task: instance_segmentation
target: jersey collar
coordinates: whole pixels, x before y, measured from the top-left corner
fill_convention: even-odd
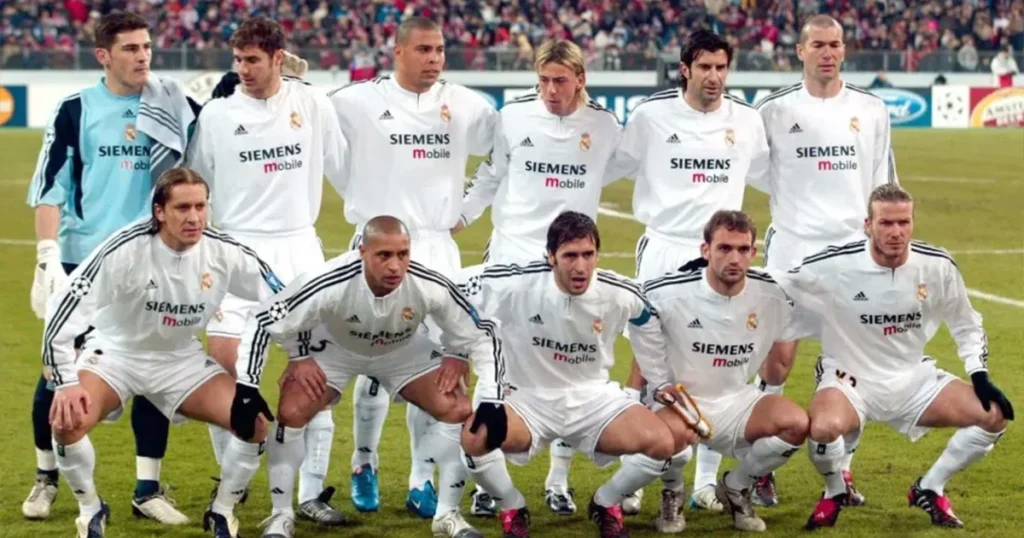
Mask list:
[[[250,96],[243,91],[242,91],[240,83],[235,93],[241,99],[247,103],[270,107],[270,108],[274,108],[280,103],[284,101],[288,92],[288,81],[282,80],[278,90],[275,94],[266,99],[260,99]]]
[[[399,85],[394,74],[383,80],[390,93],[402,99],[408,100],[413,104],[421,104],[424,99],[428,103],[436,101],[439,96],[442,86],[442,82],[435,82],[426,92],[418,93],[407,90]]]
[[[683,90],[681,87],[677,89],[677,97],[680,105],[686,114],[688,114],[705,118],[714,118],[726,115],[727,113],[728,100],[725,99],[724,92],[719,106],[716,110],[709,112],[700,111],[692,107],[685,99]]]
[[[173,250],[164,242],[159,233],[153,234],[153,240],[155,243],[155,254],[160,262],[173,262],[190,257],[200,249],[196,248],[206,239],[202,236],[199,241],[184,251],[180,252]]]
[[[806,80],[801,80],[801,85],[800,94],[804,99],[818,101],[828,101],[838,99],[844,96],[848,91],[846,84],[847,83],[840,78],[841,87],[840,91],[833,98],[823,99],[812,96],[807,89]]]
[[[709,267],[705,267],[702,271],[701,286],[702,293],[710,300],[720,302],[729,302],[734,299],[738,299],[744,296],[747,282],[745,278],[743,288],[737,295],[730,297],[721,294],[711,287],[706,273],[711,269]]]

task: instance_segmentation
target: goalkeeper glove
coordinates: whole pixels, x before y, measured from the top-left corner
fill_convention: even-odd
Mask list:
[[[237,85],[240,84],[240,78],[238,74],[234,72],[229,72],[224,74],[218,84],[214,87],[211,98],[213,99],[220,98],[225,98],[231,96],[234,92]]]
[[[469,433],[476,434],[481,425],[486,426],[487,430],[487,438],[485,442],[486,448],[490,451],[500,448],[507,437],[507,429],[508,425],[507,414],[503,402],[498,400],[485,400],[480,402],[477,408],[471,425],[469,429]]]
[[[308,69],[308,62],[300,57],[284,50],[284,55],[281,72],[283,76],[301,79],[306,73]]]
[[[47,303],[50,296],[63,284],[67,277],[63,269],[59,247],[56,240],[41,240],[37,245],[37,263],[30,295],[32,309],[39,319],[45,319]]]
[[[1003,392],[999,389],[989,380],[987,372],[982,371],[971,374],[971,379],[975,393],[987,413],[991,409],[991,403],[995,403],[999,408],[1003,416],[1007,420],[1014,420],[1014,413],[1012,405]]]
[[[275,419],[267,403],[260,393],[258,388],[237,383],[230,414],[231,428],[240,439],[247,440],[252,440],[255,435],[256,422],[261,413],[268,421],[272,423]]]

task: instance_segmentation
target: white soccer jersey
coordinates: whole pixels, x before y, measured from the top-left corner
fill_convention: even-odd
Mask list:
[[[467,158],[471,155],[487,155],[491,149],[497,112],[485,99],[474,91],[457,84],[439,82],[426,92],[419,94],[403,89],[391,76],[351,84],[329,94],[343,131],[350,143],[350,174],[344,194],[346,221],[360,227],[373,217],[384,214],[399,218],[413,230],[446,231],[455,226],[461,215]]]
[[[773,93],[758,104],[757,109],[763,118],[771,153],[771,162],[767,188],[769,196],[773,227],[800,238],[819,241],[842,241],[861,232],[870,194],[876,186],[897,180],[891,147],[889,114],[883,100],[847,83],[834,99],[813,98],[801,82]]]
[[[339,194],[345,189],[347,143],[328,99],[310,86],[298,81],[284,79],[277,94],[267,99],[254,99],[238,88],[230,97],[212,100],[205,105],[199,117],[186,165],[200,174],[211,186],[211,221],[223,230],[245,234],[285,234],[313,227],[319,215],[325,173]]]
[[[562,211],[578,211],[596,220],[602,186],[619,178],[605,178],[605,171],[610,158],[620,143],[622,130],[615,115],[594,102],[579,106],[575,112],[563,118],[550,113],[536,93],[530,93],[505,104],[500,113],[495,131],[493,150],[487,164],[478,169],[467,189],[463,202],[463,216],[466,226],[476,220],[493,202],[492,219],[495,233],[540,246],[537,252],[542,252],[548,226]]]
[[[96,328],[92,335],[103,347],[126,356],[142,356],[146,353],[167,353],[169,360],[203,351],[203,347],[196,335],[204,330],[226,293],[255,301],[264,300],[283,287],[271,269],[251,249],[208,227],[199,242],[184,252],[171,251],[146,219],[125,227],[103,243],[73,272],[60,290],[51,297],[42,345],[44,364],[53,370],[53,378],[58,386],[76,383],[74,339],[91,325]]]
[[[414,261],[410,262],[407,275],[399,287],[386,296],[376,297],[367,284],[359,251],[349,251],[331,260],[323,267],[300,276],[279,293],[262,304],[256,317],[260,330],[248,355],[239,357],[239,382],[258,387],[270,336],[282,344],[292,359],[310,357],[313,330],[321,331],[355,360],[369,360],[398,350],[408,345],[427,316],[441,329],[441,343],[449,352],[470,359],[478,376],[500,381],[503,371],[501,345],[496,336],[493,322],[479,317],[475,309],[452,281],[440,274]]]
[[[773,276],[799,305],[821,315],[823,322],[822,347],[824,355],[837,361],[852,375],[874,380],[884,380],[896,373],[907,370],[922,360],[925,348],[944,319],[957,345],[968,374],[986,369],[988,350],[981,316],[972,307],[959,269],[945,250],[916,241],[912,242],[907,262],[895,270],[878,265],[871,256],[869,241],[863,240],[840,247],[832,247],[805,259],[802,265],[787,272],[772,272]]]
[[[682,89],[671,89],[653,94],[635,107],[627,122],[621,148],[616,152],[614,168],[636,181],[633,202],[633,213],[651,232],[673,238],[701,240],[703,228],[714,212],[724,209],[741,210],[746,183],[761,181],[758,177],[767,167],[769,157],[763,124],[753,108],[730,96],[725,96],[718,110],[706,113],[695,110],[684,100]]]
[[[746,384],[759,369],[774,343],[796,340],[799,335],[793,333],[789,322],[793,307],[783,290],[767,273],[752,269],[748,270],[744,288],[737,296],[729,297],[720,294],[711,287],[706,278],[707,267],[685,271],[677,271],[645,282],[642,289],[659,315],[666,334],[668,359],[674,382],[682,383],[692,395],[709,399],[725,396]]]
[[[639,287],[627,278],[603,269],[596,269],[588,290],[580,296],[570,296],[558,288],[550,265],[542,260],[525,266],[497,264],[485,267],[481,265],[463,269],[459,281],[466,294],[481,311],[498,322],[503,344],[510,359],[507,364],[507,379],[511,387],[522,389],[568,389],[608,383],[610,369],[614,362],[614,344],[628,322],[630,326],[631,343],[637,360],[646,377],[654,382],[668,379],[661,324],[655,311],[650,308]]]

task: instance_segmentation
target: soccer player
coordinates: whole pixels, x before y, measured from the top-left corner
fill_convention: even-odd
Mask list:
[[[789,342],[796,338],[789,323],[792,307],[787,295],[767,274],[750,268],[756,253],[756,229],[750,218],[740,211],[722,210],[715,213],[705,226],[701,258],[673,273],[644,282],[643,289],[653,308],[659,313],[668,345],[667,353],[674,380],[685,386],[706,419],[712,424],[714,433],[706,443],[714,452],[739,458],[739,466],[717,481],[716,494],[718,501],[730,510],[736,529],[759,532],[766,530],[765,523],[755,514],[750,491],[756,479],[785,464],[806,439],[809,423],[807,413],[794,403],[778,395],[766,394],[749,382],[776,342]],[[670,504],[678,511],[674,513],[660,513],[654,525],[660,532],[680,532],[684,525],[681,495],[665,488],[663,496],[676,496]]]
[[[698,30],[692,34],[681,51],[680,87],[656,93],[636,107],[628,119],[622,146],[615,156],[618,163],[636,183],[633,199],[634,215],[647,226],[636,247],[636,279],[646,281],[673,271],[701,255],[704,225],[718,209],[741,209],[746,185],[760,183],[769,161],[769,151],[763,124],[756,111],[744,102],[723,93],[734,50],[724,38],[708,30]],[[721,457],[700,444],[691,503],[696,508],[722,510],[713,493]],[[634,367],[627,384],[632,395],[639,397],[643,383]],[[642,491],[626,501],[623,509],[629,514],[639,513]],[[669,481],[677,493],[683,491],[684,483],[680,474]]]
[[[102,16],[95,28],[95,55],[105,72],[99,84],[66,97],[58,105],[48,124],[27,200],[34,207],[37,239],[37,266],[31,292],[32,308],[39,318],[45,319],[47,300],[86,257],[111,234],[148,212],[155,177],[178,161],[185,150],[187,130],[199,109],[177,82],[150,74],[151,42],[147,22],[135,14],[118,12]],[[132,502],[133,513],[167,524],[185,524],[189,519],[172,505],[159,483],[161,461],[167,449],[169,422],[148,400],[141,396],[132,405],[131,424],[135,435],[137,480]],[[58,490],[57,462],[53,452],[48,414],[53,400],[53,376],[46,368],[35,389],[32,416],[38,468],[35,484],[21,509],[25,518],[46,520]]]
[[[280,483],[289,485],[303,455],[302,426],[321,410],[337,403],[344,387],[356,375],[372,376],[387,392],[423,409],[429,416],[441,422],[459,425],[467,419],[472,409],[459,385],[472,360],[479,376],[494,380],[503,370],[499,344],[491,321],[480,318],[465,297],[448,278],[410,259],[411,237],[403,222],[391,216],[377,216],[366,222],[358,251],[350,251],[299,277],[280,293],[264,302],[257,317],[264,337],[257,340],[239,382],[258,388],[264,351],[271,336],[283,344],[291,360],[283,382],[275,438],[268,451],[270,476],[287,476]],[[463,538],[483,537],[465,521],[456,509],[433,521],[433,535]],[[291,538],[294,523],[290,508],[280,512],[276,506],[267,529],[277,529],[276,538]],[[420,324],[429,316],[441,329],[442,348],[420,332]]]
[[[622,468],[593,495],[587,514],[598,526],[601,537],[625,537],[620,500],[660,476],[675,454],[683,451],[696,437],[670,408],[654,413],[625,394],[617,383],[609,382],[609,368],[614,362],[614,343],[628,322],[634,329],[631,342],[643,372],[653,380],[669,380],[662,324],[636,284],[610,271],[596,269],[601,241],[595,222],[583,213],[566,211],[553,220],[547,232],[547,259],[523,266],[494,264],[465,270],[463,286],[485,314],[494,317],[501,326],[502,341],[514,358],[507,364],[510,389],[503,402],[494,402],[481,395],[493,392],[490,380],[481,379],[477,386],[479,404],[472,423],[467,422],[461,438],[470,475],[500,502],[503,532],[506,537],[528,537],[530,516],[523,495],[514,487],[503,459],[523,466],[557,437],[563,438],[603,467],[628,454]]]
[[[914,442],[934,427],[959,428],[931,469],[909,487],[909,502],[928,512],[933,524],[946,527],[962,527],[943,488],[953,475],[990,452],[1014,415],[1012,405],[989,378],[987,341],[981,317],[971,306],[960,270],[946,250],[911,239],[914,225],[914,203],[909,193],[894,184],[884,184],[871,192],[863,227],[869,238],[808,256],[798,268],[772,273],[794,300],[819,315],[822,322],[822,355],[817,366],[818,385],[810,404],[809,453],[827,488],[808,521],[807,529],[834,525],[843,506],[847,503],[848,489],[840,473],[846,436],[869,421],[885,423]],[[972,385],[939,368],[923,352],[943,321],[947,324]]]
[[[343,194],[346,220],[357,228],[351,248],[359,245],[359,230],[375,215],[394,215],[408,226],[412,241],[412,258],[452,279],[461,265],[459,250],[451,235],[451,230],[460,228],[466,164],[469,155],[486,155],[492,147],[497,111],[474,90],[438,79],[445,61],[444,38],[437,23],[421,17],[408,17],[400,23],[396,35],[394,74],[348,85],[330,94],[351,149],[350,171]],[[407,406],[412,461],[406,507],[421,517],[442,517],[445,510],[455,510],[461,498],[465,474],[459,453],[459,428],[434,423],[415,406]],[[380,504],[377,474],[379,444],[390,398],[374,380],[361,375],[354,384],[352,502],[359,511],[376,511]],[[435,461],[441,470],[437,490],[433,484]],[[437,328],[427,324],[428,335],[438,343]],[[428,436],[437,427],[440,431]]]
[[[315,226],[321,205],[324,173],[340,194],[343,189],[347,144],[327,97],[296,79],[281,79],[285,33],[277,22],[260,16],[244,21],[231,37],[235,68],[242,83],[229,97],[211,100],[201,112],[188,158],[189,165],[210,181],[214,223],[279,268],[281,278],[288,281],[304,271],[325,261]],[[316,415],[305,429],[307,454],[300,475],[299,516],[326,525],[341,525],[344,521],[343,514],[328,504],[333,488],[324,488],[334,428],[330,409]],[[238,354],[248,352],[257,327],[252,316],[259,304],[229,294],[207,327],[210,354],[234,376]],[[275,507],[291,510],[293,486],[277,483],[273,476],[269,482]],[[209,426],[219,463],[230,434],[215,424]]]
[[[771,161],[765,184],[754,185],[769,194],[772,221],[765,234],[765,266],[771,270],[788,270],[798,265],[802,259],[831,245],[843,245],[863,238],[862,224],[872,188],[898,180],[891,148],[889,112],[881,99],[842,80],[839,73],[845,56],[842,25],[828,15],[816,15],[808,18],[801,30],[797,52],[803,63],[804,81],[769,95],[756,106],[764,121],[771,153]],[[843,475],[848,485],[848,500],[853,505],[863,504],[865,498],[854,487],[849,465],[860,438],[860,431],[851,433],[845,445],[848,451],[843,464]],[[755,500],[766,505],[778,504],[773,476],[768,476],[756,485]],[[821,322],[797,303],[796,322],[809,325],[810,332],[801,329],[800,333],[818,336]],[[784,355],[780,375],[784,376],[792,366],[797,348],[795,344],[778,350]],[[769,392],[782,393],[781,378],[759,380]]]
[[[241,387],[236,392],[234,380],[205,353],[196,335],[206,326],[227,291],[254,300],[265,299],[282,286],[271,270],[251,249],[206,226],[209,192],[205,180],[187,168],[173,168],[160,177],[153,193],[152,218],[125,227],[97,247],[50,299],[43,341],[43,357],[57,387],[49,418],[52,425],[58,465],[78,501],[80,514],[75,521],[79,538],[102,537],[111,511],[98,495],[93,482],[96,455],[87,433],[102,419],[116,419],[129,399],[145,395],[166,419],[211,421],[235,432],[225,452],[220,489],[210,511],[204,515],[204,523],[214,525],[214,535],[219,538],[236,537],[238,524],[231,511],[245,485],[258,469],[262,440],[272,415],[258,392]],[[91,325],[94,329],[76,362],[75,338]]]
[[[538,48],[534,62],[539,80],[537,90],[506,103],[500,112],[489,166],[480,168],[467,189],[463,202],[463,214],[467,225],[477,219],[488,205],[492,205],[493,230],[484,259],[485,263],[526,264],[543,259],[547,227],[564,210],[578,211],[596,220],[602,187],[620,177],[604,177],[607,165],[621,138],[621,128],[614,114],[589,99],[585,86],[586,78],[583,52],[575,43],[565,40],[549,40]],[[571,515],[577,510],[568,484],[568,472],[573,452],[571,446],[559,439],[551,444],[551,463],[545,486],[545,495],[549,508],[557,514]],[[479,489],[474,494],[473,515],[495,515],[489,495]]]

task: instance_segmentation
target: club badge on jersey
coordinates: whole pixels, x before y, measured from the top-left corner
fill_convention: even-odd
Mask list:
[[[447,104],[443,104],[440,108],[440,116],[442,120],[447,123],[451,120],[451,115],[450,110]]]
[[[585,132],[581,134],[579,145],[581,151],[588,151],[591,146],[591,137],[589,133]]]

